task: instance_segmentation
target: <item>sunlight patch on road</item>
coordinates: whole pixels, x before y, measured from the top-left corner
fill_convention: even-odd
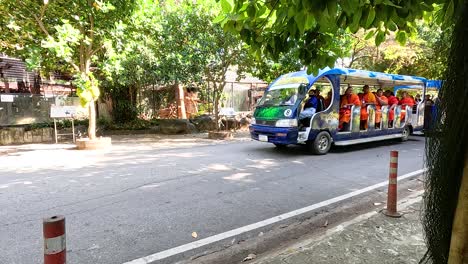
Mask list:
[[[231,168],[223,164],[211,164],[206,167],[210,170],[221,171],[227,171],[231,170]]]
[[[161,186],[161,184],[148,184],[150,185],[145,185],[140,187],[140,189],[145,189],[156,188]]]
[[[251,173],[236,173],[229,176],[223,177],[223,179],[228,180],[235,181],[252,182],[253,182],[253,180],[245,178],[253,174]]]
[[[249,159],[250,161],[254,163],[255,164],[249,165],[248,165],[245,167],[260,169],[267,169],[277,165],[276,161],[273,159],[267,159],[255,160]]]

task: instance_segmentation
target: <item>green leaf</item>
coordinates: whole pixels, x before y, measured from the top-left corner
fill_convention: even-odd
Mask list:
[[[237,31],[241,31],[243,28],[243,23],[239,22],[235,22],[235,28]]]
[[[372,30],[368,32],[365,37],[365,40],[368,40],[374,36],[376,32],[375,30]]]
[[[327,0],[327,6],[329,17],[333,17],[333,18],[337,16],[337,9],[338,5],[336,0]]]
[[[304,25],[305,27],[304,18],[304,13],[302,12],[299,13],[298,12],[294,18],[295,21],[298,29],[299,29],[300,34],[304,34],[304,29],[305,31]]]
[[[354,34],[355,33],[359,30],[359,24],[362,14],[362,9],[358,9],[352,18],[352,22],[349,26],[350,31]]]
[[[396,36],[396,40],[402,45],[404,45],[406,43],[407,39],[407,33],[405,31],[401,31],[401,30],[397,32]]]
[[[379,31],[376,36],[375,41],[376,46],[379,46],[381,43],[385,41],[385,32],[381,31]]]
[[[215,18],[212,22],[216,24],[224,20],[226,17],[224,14],[221,14]]]
[[[393,3],[392,1],[388,0],[384,0],[382,3],[388,6],[396,7],[397,8],[401,8],[401,6],[399,6]]]
[[[421,9],[427,12],[431,12],[434,11],[434,7],[431,5],[429,5],[425,3],[421,3]]]
[[[315,28],[316,22],[315,18],[313,14],[308,14],[306,18],[305,23],[304,30],[308,30],[313,28],[314,26]]]
[[[246,11],[246,10],[249,5],[249,3],[244,3],[242,6],[237,12],[238,13]]]
[[[445,12],[444,19],[446,23],[450,21],[452,19],[454,12],[454,5],[453,1],[455,0],[449,0],[449,2]]]
[[[229,0],[222,0],[220,1],[222,9],[224,13],[228,13],[232,10],[232,6],[231,5],[228,1]]]
[[[247,9],[247,13],[249,17],[254,18],[256,16],[256,12],[257,12],[256,8],[254,4],[251,4]]]
[[[391,31],[396,31],[398,29],[396,24],[391,20],[390,19],[386,25],[387,28]]]
[[[372,7],[371,6],[367,17],[367,18],[365,26],[367,28],[369,28],[372,24],[375,18],[376,13],[374,8]]]
[[[261,6],[257,11],[257,16],[259,16],[259,17],[267,13],[266,12],[267,9],[265,5],[261,5]]]
[[[295,6],[291,6],[290,8],[289,6],[288,13],[288,18],[294,17],[296,13],[296,11],[294,7]]]

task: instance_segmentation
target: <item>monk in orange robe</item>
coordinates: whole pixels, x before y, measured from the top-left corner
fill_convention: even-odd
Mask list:
[[[385,92],[385,96],[386,96],[388,100],[389,110],[389,115],[388,122],[389,127],[393,127],[394,116],[394,105],[395,107],[398,103],[398,99],[394,94],[394,93],[389,90],[386,90]]]
[[[354,91],[350,85],[345,92],[345,93],[341,98],[340,108],[339,119],[339,130],[343,129],[343,126],[349,124],[351,120],[351,107],[352,105],[359,106],[362,104],[361,103],[358,96],[352,92]]]
[[[370,92],[370,89],[368,85],[364,85],[363,90],[362,102],[361,113],[360,120],[361,118],[361,130],[363,130],[367,129],[367,123],[368,117],[367,106],[368,104],[372,104],[376,105],[377,101],[374,94]]]
[[[376,96],[377,101],[376,108],[376,109],[375,127],[379,129],[381,125],[380,125],[382,118],[382,109],[381,111],[382,106],[388,105],[388,101],[387,97],[383,95],[383,90],[378,88]]]
[[[412,109],[415,103],[414,99],[413,99],[409,96],[407,92],[403,92],[401,100],[399,101],[399,105],[402,105],[401,118],[399,119],[403,122],[405,120],[406,114],[406,106],[409,106],[411,110]]]

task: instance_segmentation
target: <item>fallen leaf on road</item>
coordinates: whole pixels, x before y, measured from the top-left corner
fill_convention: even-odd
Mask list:
[[[321,226],[323,227],[327,227],[328,225],[328,220],[326,220],[326,222]]]
[[[374,206],[378,206],[382,204],[383,203],[377,202],[376,203],[375,201]]]
[[[198,236],[197,232],[192,232],[192,236],[193,238],[197,238]]]
[[[244,257],[243,262],[252,260],[256,258],[256,255],[254,254],[250,254],[245,258]]]

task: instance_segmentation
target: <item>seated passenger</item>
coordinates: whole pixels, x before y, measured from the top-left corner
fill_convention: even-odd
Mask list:
[[[377,102],[376,107],[375,128],[379,128],[381,127],[382,113],[382,109],[381,111],[382,106],[388,105],[388,101],[387,97],[383,95],[383,91],[382,89],[378,89],[377,91],[376,98]]]
[[[364,85],[363,90],[362,103],[361,112],[360,119],[361,117],[361,122],[360,129],[362,130],[366,130],[367,128],[367,122],[368,118],[367,105],[372,104],[376,105],[377,101],[373,93],[370,92],[370,89],[368,85]]]
[[[425,106],[432,106],[434,105],[434,101],[432,100],[430,95],[426,95],[425,100]]]
[[[360,101],[362,101],[364,93],[363,95],[363,93],[359,93],[357,94]]]
[[[432,128],[436,115],[436,109],[434,101],[432,100],[430,95],[426,95],[425,98],[424,102],[425,106],[424,111],[424,129],[427,130]]]
[[[414,99],[411,98],[407,92],[403,92],[401,100],[399,101],[399,105],[402,105],[402,109],[400,117],[401,122],[405,121],[406,113],[406,106],[408,106],[412,109],[414,105],[415,104]]]
[[[322,111],[326,109],[323,96],[320,95],[320,91],[317,87],[317,89],[315,89],[315,97],[317,97],[318,101],[316,111],[318,112]]]
[[[354,104],[354,106],[359,106],[362,104],[361,103],[358,96],[357,95],[353,93],[353,89],[349,85],[343,96],[341,96],[340,108],[339,119],[339,130],[349,130],[349,124],[351,120],[351,108]]]
[[[393,127],[394,115],[394,107],[399,104],[397,96],[396,98],[394,94],[394,93],[389,90],[386,90],[385,92],[385,96],[386,96],[388,100],[389,110],[388,126],[389,128]]]
[[[422,100],[421,99],[421,95],[419,94],[417,94],[415,98],[415,101],[418,105]]]
[[[325,109],[329,107],[331,103],[332,97],[332,93],[331,91],[327,93],[327,96],[324,101],[324,105]]]
[[[306,100],[303,111],[299,114],[299,118],[304,126],[310,126],[307,122],[308,119],[310,123],[310,118],[316,113],[319,101],[315,94],[315,90],[310,89],[308,94],[308,98]]]

